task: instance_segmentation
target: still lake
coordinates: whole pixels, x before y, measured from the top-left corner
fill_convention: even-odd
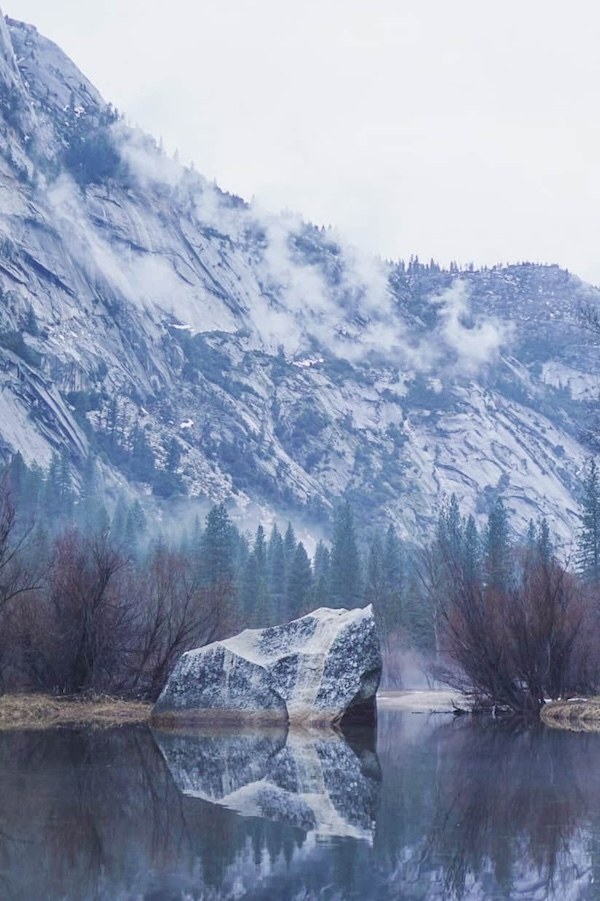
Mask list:
[[[384,709],[380,714],[376,743],[363,734],[354,734],[347,743],[333,733],[289,734],[275,730],[260,733],[154,734],[147,728],[79,729],[0,733],[0,898],[38,901],[95,899],[165,901],[180,899],[403,899],[445,898],[600,899],[600,735],[565,733],[539,727],[520,730],[492,721]]]

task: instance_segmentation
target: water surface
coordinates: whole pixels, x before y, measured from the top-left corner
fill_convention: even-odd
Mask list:
[[[562,733],[543,728],[517,729],[494,722],[385,710],[381,713],[376,744],[364,734],[354,734],[348,742],[333,733],[287,734],[281,730],[257,733],[154,734],[147,728],[1,733],[0,741],[0,899],[149,899],[327,899],[524,898],[600,898],[600,735]]]

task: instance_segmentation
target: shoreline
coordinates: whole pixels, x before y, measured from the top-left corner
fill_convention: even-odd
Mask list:
[[[459,692],[448,689],[383,689],[377,693],[377,704],[378,710],[401,710],[414,713],[444,713],[469,712],[469,703]]]
[[[85,726],[104,728],[126,725],[151,725],[153,704],[105,696],[58,696],[35,693],[8,693],[0,696],[0,731],[27,729],[49,729],[54,727]],[[378,710],[396,710],[415,713],[454,713],[461,697],[452,691],[404,690],[384,690],[377,695]],[[165,728],[166,724],[160,714],[153,719],[154,725]],[[177,718],[177,725],[181,728],[181,723]],[[176,724],[170,723],[171,729]]]
[[[32,693],[8,694],[0,696],[0,731],[36,729],[40,730],[63,726],[91,726],[103,728],[125,725],[143,724],[149,722],[152,705],[148,703],[120,699],[107,696],[56,696]]]
[[[82,726],[105,728],[129,725],[150,725],[153,707],[151,703],[104,696],[57,696],[34,693],[8,693],[0,697],[0,731],[36,729],[42,730],[55,727]],[[378,711],[394,710],[414,713],[452,714],[460,710],[468,713],[468,706],[459,693],[445,690],[384,690],[377,694]],[[549,728],[573,731],[600,732],[600,697],[578,698],[548,702],[540,711],[540,721]],[[154,724],[164,727],[159,715]]]
[[[581,732],[600,732],[600,696],[590,698],[578,698],[547,702],[540,711],[540,718],[543,723],[550,728]]]

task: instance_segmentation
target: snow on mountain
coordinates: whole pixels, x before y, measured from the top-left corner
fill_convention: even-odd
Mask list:
[[[242,507],[253,501],[274,510],[317,518],[327,513],[336,499],[346,494],[368,523],[390,517],[409,538],[433,522],[442,496],[455,492],[465,508],[483,515],[500,492],[520,524],[544,511],[565,539],[573,532],[580,470],[589,451],[580,440],[600,383],[600,368],[577,321],[582,306],[598,305],[600,293],[557,267],[525,264],[479,271],[385,263],[346,245],[338,236],[291,216],[275,216],[243,202],[165,157],[152,139],[124,123],[59,48],[28,25],[0,16],[0,457],[19,450],[27,461],[47,466],[53,451],[67,448],[75,471],[90,452],[101,455],[108,478],[128,478],[135,489],[167,498],[177,493],[216,501],[230,497]]]

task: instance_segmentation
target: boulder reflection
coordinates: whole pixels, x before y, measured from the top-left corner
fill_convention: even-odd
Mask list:
[[[374,834],[380,772],[376,754],[359,733],[354,733],[351,743],[334,730],[321,730],[317,732],[271,730],[250,732],[228,731],[204,733],[153,732],[175,784],[184,795],[218,804],[247,817],[258,817],[296,827],[307,833],[372,840]]]

